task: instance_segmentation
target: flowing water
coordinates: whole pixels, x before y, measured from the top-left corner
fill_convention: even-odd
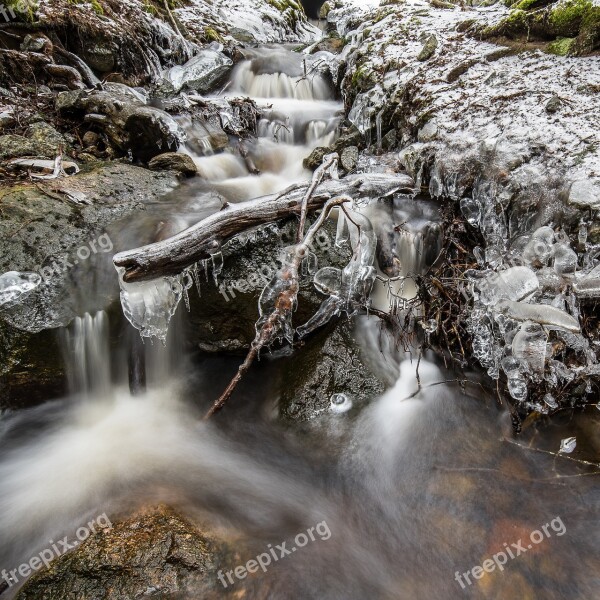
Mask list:
[[[294,361],[261,360],[243,380],[227,411],[207,424],[199,419],[236,371],[240,359],[185,353],[181,337],[188,318],[181,306],[171,325],[167,346],[139,343],[139,336],[118,314],[84,312],[62,334],[70,396],[29,410],[2,414],[0,421],[0,567],[10,570],[98,514],[123,515],[139,506],[165,501],[193,520],[214,526],[241,548],[239,565],[279,545],[314,527],[315,540],[256,575],[225,588],[214,582],[223,595],[243,589],[242,598],[361,600],[419,598],[598,598],[600,496],[595,489],[595,468],[586,463],[600,452],[599,413],[564,414],[514,437],[509,414],[500,407],[495,393],[481,385],[476,374],[460,375],[446,371],[434,356],[416,357],[400,348],[373,316],[356,319],[356,336],[364,356],[390,388],[362,411],[352,407],[351,398],[333,398],[330,410],[297,427],[285,427],[273,418],[274,382],[284,380]],[[263,109],[256,141],[247,143],[247,160],[231,148],[219,154],[192,152],[204,179],[115,231],[115,251],[176,233],[220,208],[219,194],[232,203],[274,192],[311,177],[301,163],[314,147],[334,141],[341,107],[320,77],[306,79],[300,58],[278,48],[256,51],[238,66],[228,93],[251,94]],[[439,217],[432,202],[398,196],[391,211],[378,207],[371,219],[403,225],[396,249],[400,275],[415,274],[436,262],[439,252]],[[503,555],[507,562],[479,579],[454,576]],[[557,455],[562,439],[577,437],[574,453]],[[525,549],[511,559],[507,549],[520,541]],[[138,347],[139,356],[126,367],[131,347]],[[135,371],[134,395],[127,385]],[[531,531],[544,532],[532,544]]]

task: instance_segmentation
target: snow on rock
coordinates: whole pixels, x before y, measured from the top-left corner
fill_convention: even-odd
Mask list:
[[[322,37],[320,30],[309,23],[300,3],[295,0],[191,0],[190,5],[175,11],[178,17],[189,30],[201,36],[209,30],[215,39],[232,40],[236,42],[263,43],[294,42],[311,43]]]
[[[510,13],[502,3],[488,7],[437,8],[423,0],[405,0],[371,7],[351,1],[329,12],[328,18],[348,42],[339,58],[347,64],[342,86],[347,115],[370,142],[377,128],[377,136],[394,133],[402,164],[416,182],[415,190],[426,184],[432,197],[458,202],[467,223],[480,231],[486,245],[473,251],[479,265],[467,273],[470,288],[465,294],[465,316],[472,338],[474,356],[494,379],[507,362],[515,361],[519,368],[511,371],[508,388],[514,399],[526,408],[547,412],[549,405],[532,404],[533,383],[541,381],[553,394],[566,381],[577,381],[578,375],[597,372],[598,346],[593,333],[582,329],[584,304],[600,294],[596,269],[600,255],[600,238],[591,236],[600,208],[600,138],[597,119],[600,112],[600,56],[561,57],[533,49],[503,47],[473,38],[465,32],[495,25]],[[590,380],[586,379],[579,396],[591,393]]]

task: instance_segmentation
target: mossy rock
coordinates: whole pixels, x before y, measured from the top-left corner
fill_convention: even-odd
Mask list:
[[[507,17],[494,26],[486,28],[478,32],[484,38],[506,38],[527,41],[553,41],[547,51],[555,54],[576,56],[588,54],[600,47],[600,6],[593,4],[592,0],[563,0],[550,4],[544,9],[538,8],[545,3],[534,0],[521,0],[510,5],[512,10]],[[563,40],[567,38],[575,39],[570,43]]]
[[[559,56],[567,56],[571,54],[575,44],[576,40],[575,38],[558,38],[555,41],[550,43],[547,48],[547,52]]]

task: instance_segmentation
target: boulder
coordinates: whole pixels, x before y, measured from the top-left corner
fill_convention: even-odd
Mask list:
[[[361,351],[354,338],[354,321],[340,320],[331,324],[306,342],[304,346],[296,350],[291,357],[282,359],[281,369],[285,372],[279,390],[279,416],[286,421],[307,421],[330,409],[334,394],[344,394],[354,407],[360,407],[381,394],[385,388],[384,382],[371,370],[361,355]]]
[[[34,184],[25,183],[0,190],[3,217],[0,221],[0,273],[12,271],[41,273],[45,278],[40,285],[14,306],[0,308],[0,408],[30,406],[61,395],[65,392],[64,368],[56,329],[67,325],[76,316],[111,307],[118,297],[118,283],[111,261],[110,245],[106,245],[80,264],[75,264],[77,250],[97,240],[121,219],[145,208],[178,184],[172,173],[156,172],[126,164],[112,163],[52,182],[52,195],[48,194]],[[89,205],[79,205],[69,200],[70,196],[86,199]],[[117,249],[118,239],[111,232],[110,238]],[[63,267],[65,258],[71,266]]]
[[[24,137],[12,134],[0,136],[0,159],[7,159],[28,156],[54,159],[58,153],[59,147],[66,148],[68,144],[64,136],[57,131],[54,127],[44,122],[35,122],[27,130]]]
[[[188,154],[174,153],[171,152],[158,155],[151,159],[148,164],[149,168],[156,171],[167,170],[175,171],[188,177],[193,176],[197,174],[197,168],[192,158]]]
[[[58,95],[55,105],[57,110],[63,115],[85,120],[103,131],[112,146],[122,153],[131,152],[134,158],[146,161],[159,154],[178,149],[180,142],[180,133],[178,125],[168,113],[157,108],[145,105],[143,96],[135,90],[121,84],[112,83],[106,85],[104,90],[84,90],[63,92]]]
[[[177,93],[182,90],[192,90],[204,94],[214,91],[218,85],[224,82],[233,67],[233,61],[222,53],[211,49],[204,49],[196,56],[183,65],[173,67],[163,74],[164,82],[160,89],[164,92]]]
[[[162,505],[156,508],[142,510],[127,519],[115,523],[112,528],[103,528],[92,534],[73,551],[58,558],[46,569],[34,575],[18,593],[17,600],[49,600],[57,598],[84,598],[88,600],[120,600],[124,598],[161,597],[177,597],[170,594],[192,593],[197,597],[205,597],[220,584],[216,574],[232,553],[224,543],[209,535],[168,507]]]

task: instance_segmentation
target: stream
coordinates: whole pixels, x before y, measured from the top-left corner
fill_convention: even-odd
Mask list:
[[[65,398],[0,416],[0,567],[9,571],[98,515],[123,516],[139,507],[165,502],[195,523],[209,524],[240,549],[237,564],[241,565],[287,541],[287,548],[313,527],[313,538],[251,577],[213,583],[214,597],[293,599],[347,600],[420,598],[500,598],[591,599],[600,594],[600,500],[591,463],[600,451],[599,412],[593,407],[577,413],[566,411],[514,435],[510,415],[479,373],[457,376],[433,352],[421,356],[418,347],[400,348],[375,316],[358,316],[351,321],[363,360],[383,372],[389,388],[365,407],[353,406],[352,398],[331,397],[330,408],[294,428],[272,418],[278,398],[274,382],[285,381],[295,359],[264,356],[242,381],[227,411],[207,423],[200,419],[237,370],[242,358],[191,351],[184,339],[188,314],[182,301],[170,324],[166,345],[146,340],[142,349],[147,391],[131,394],[127,362],[131,346],[139,343],[138,334],[118,311],[96,302],[94,286],[81,293],[81,316],[60,333],[70,392]],[[253,49],[236,67],[224,95],[252,97],[261,111],[257,140],[243,142],[246,159],[235,142],[221,153],[195,143],[194,123],[179,121],[189,140],[183,151],[191,155],[201,174],[140,215],[125,220],[110,233],[118,252],[174,235],[221,208],[220,196],[233,203],[276,193],[312,177],[301,163],[315,147],[332,145],[338,135],[344,109],[321,74],[306,77],[301,56],[281,46]],[[418,274],[433,263],[438,251],[439,215],[431,198],[396,195],[392,212],[381,217],[365,209],[374,221],[388,218],[404,227],[397,253],[403,276]],[[118,284],[110,254],[101,257],[88,267],[97,271],[97,286],[108,285],[113,305],[118,302]],[[386,156],[361,155],[355,171],[366,175],[391,171]],[[377,307],[390,310],[390,294],[381,268]],[[559,454],[562,440],[577,437],[576,451]],[[475,566],[495,567],[477,577],[468,574]],[[20,582],[2,593],[2,598],[15,598]],[[409,281],[400,292],[410,299],[415,287]],[[185,598],[210,597],[199,590]]]

